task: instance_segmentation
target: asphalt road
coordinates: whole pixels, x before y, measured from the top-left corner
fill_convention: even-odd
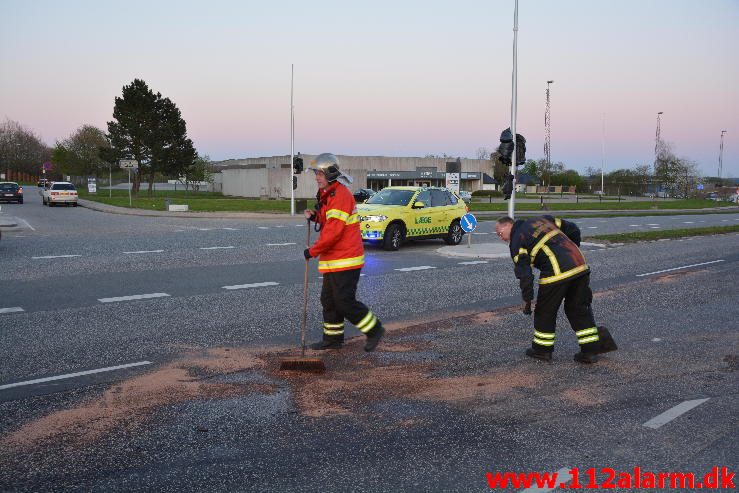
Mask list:
[[[274,371],[274,359],[297,341],[301,309],[306,227],[293,217],[278,221],[197,220],[110,215],[77,208],[47,208],[30,192],[24,205],[3,205],[3,214],[15,217],[20,227],[0,240],[0,433],[0,490],[190,491],[486,491],[486,471],[556,471],[571,467],[704,472],[714,465],[737,468],[737,352],[739,333],[736,280],[739,235],[664,241],[608,248],[585,247],[591,268],[596,317],[611,328],[622,349],[590,368],[571,361],[577,345],[563,318],[554,364],[528,361],[522,354],[530,338],[530,320],[512,309],[520,300],[508,258],[472,264],[437,254],[441,241],[414,242],[393,253],[370,247],[358,294],[392,329],[378,352],[365,356],[356,343],[328,357],[329,372],[323,377],[291,378]],[[739,214],[578,219],[584,234],[736,224]],[[311,340],[320,335],[319,276],[311,264],[309,323]],[[679,405],[696,406],[655,429],[644,424]],[[483,223],[474,242],[496,241],[489,223]],[[246,352],[263,363],[253,366],[247,356],[229,358],[220,348]],[[187,377],[203,383],[181,395]],[[92,374],[69,374],[136,365]]]

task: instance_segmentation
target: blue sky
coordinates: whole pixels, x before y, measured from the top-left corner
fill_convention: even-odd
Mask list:
[[[420,156],[432,153],[474,157],[478,147],[494,148],[500,131],[510,124],[513,0],[305,2],[287,1],[32,1],[0,0],[0,118],[11,118],[33,129],[50,145],[87,123],[104,128],[123,85],[138,77],[179,105],[198,152],[221,159],[289,153],[290,64],[295,64],[296,149],[309,153],[329,151],[342,154]],[[663,111],[662,134],[680,156],[695,160],[706,175],[716,175],[721,130],[725,130],[724,175],[739,176],[739,66],[736,54],[739,43],[739,0],[681,1],[653,0],[631,1],[519,0],[519,87],[518,130],[528,138],[530,157],[543,156],[545,80],[552,80],[552,159],[582,171],[587,166],[601,166],[602,125],[605,120],[605,170],[652,163],[656,112]]]

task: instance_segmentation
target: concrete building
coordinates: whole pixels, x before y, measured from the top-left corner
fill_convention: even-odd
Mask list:
[[[391,185],[428,186],[444,186],[446,179],[446,163],[456,161],[450,158],[389,157],[377,156],[352,156],[338,155],[341,171],[353,177],[352,189],[367,188],[378,190]],[[291,172],[290,155],[227,160],[213,163],[222,174],[217,180],[224,195],[249,197],[274,198],[289,198],[291,187],[290,178]],[[492,177],[490,161],[477,159],[461,159],[462,167],[460,178],[460,190],[473,191],[482,189],[495,190],[497,185]],[[297,176],[296,198],[311,198],[315,196],[316,186],[313,173],[308,171],[309,162],[317,155],[301,154],[304,159],[306,171]]]

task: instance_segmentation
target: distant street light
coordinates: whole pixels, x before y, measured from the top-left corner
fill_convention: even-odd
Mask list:
[[[718,176],[719,182],[721,179],[722,171],[722,167],[723,147],[724,147],[723,142],[724,134],[728,132],[726,130],[722,130],[721,132],[720,141],[720,150],[719,159],[718,172]]]
[[[657,123],[655,141],[655,145],[654,168],[654,174],[656,175],[657,171],[658,157],[661,138],[661,120],[660,116],[664,113],[661,111],[657,113]],[[657,189],[656,191],[656,184],[654,192],[656,197]]]

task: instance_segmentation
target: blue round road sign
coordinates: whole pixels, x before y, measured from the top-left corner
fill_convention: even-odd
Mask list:
[[[466,213],[468,214],[463,215],[460,222],[462,228],[465,232],[470,233],[476,228],[477,222],[476,218],[470,213]]]

